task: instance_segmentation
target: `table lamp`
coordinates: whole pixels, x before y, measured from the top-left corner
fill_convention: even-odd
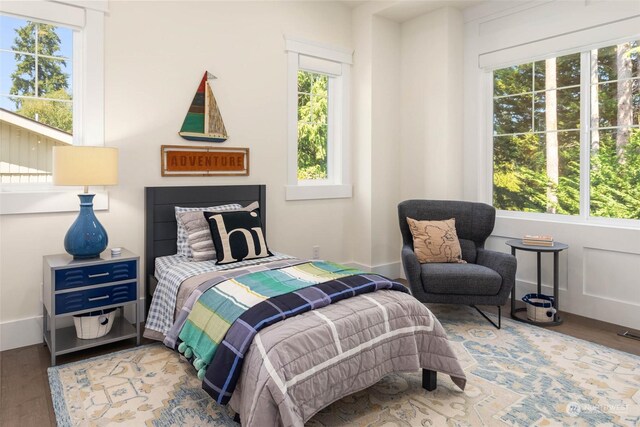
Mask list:
[[[93,211],[93,199],[95,194],[88,194],[88,185],[116,185],[118,181],[118,148],[108,147],[80,146],[58,146],[53,148],[53,184],[67,186],[84,186],[84,193],[77,195],[80,199],[80,211],[77,218],[65,235],[64,244],[65,250],[76,259],[84,259],[97,257],[106,249],[108,242],[108,237],[104,228],[98,220]]]

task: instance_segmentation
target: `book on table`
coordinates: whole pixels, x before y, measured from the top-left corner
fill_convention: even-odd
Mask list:
[[[553,237],[548,235],[525,235],[522,240],[523,245],[542,246],[550,247],[554,245]]]

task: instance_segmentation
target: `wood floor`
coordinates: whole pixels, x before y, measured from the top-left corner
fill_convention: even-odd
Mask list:
[[[43,345],[35,345],[17,349],[0,352],[0,427],[55,426],[55,418],[48,381],[47,369],[50,364],[50,355],[47,347]],[[640,356],[640,341],[618,336],[616,333],[625,329],[618,326],[570,314],[562,313],[565,320],[564,324],[549,329]],[[135,339],[117,343],[59,357],[57,363],[62,364],[124,349],[135,346]],[[509,307],[505,306],[502,313],[509,313]],[[143,343],[151,342],[144,339]]]

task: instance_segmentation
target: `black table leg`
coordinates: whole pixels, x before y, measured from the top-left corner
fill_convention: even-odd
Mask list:
[[[553,275],[554,285],[554,308],[556,309],[556,313],[554,315],[554,321],[558,321],[558,316],[557,312],[559,305],[559,268],[558,264],[559,256],[559,252],[554,252],[554,271]]]
[[[543,293],[541,291],[541,252],[537,252],[537,293],[539,294]]]
[[[516,281],[514,281],[514,284],[511,293],[511,316],[515,316],[515,308],[516,288]],[[511,247],[511,253],[514,257],[516,254],[516,249],[515,247]]]

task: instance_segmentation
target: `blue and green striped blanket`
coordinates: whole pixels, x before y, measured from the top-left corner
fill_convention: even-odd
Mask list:
[[[284,262],[272,269],[249,272],[216,282],[200,294],[183,322],[176,322],[177,341],[174,337],[169,341],[192,362],[198,371],[198,377],[203,380],[203,387],[218,403],[225,404],[229,401],[240,375],[245,356],[256,334],[262,329],[284,319],[358,295],[382,289],[387,289],[408,292],[405,286],[375,274],[366,274],[356,269],[325,261],[314,261],[293,264]]]
[[[228,403],[240,376],[245,356],[256,334],[261,330],[275,323],[314,309],[318,309],[341,300],[362,294],[384,289],[394,290],[408,293],[408,289],[403,285],[375,274],[356,274],[312,285],[296,291],[273,297],[254,306],[242,314],[232,325],[214,357],[203,381],[203,389],[219,403],[224,404]]]
[[[314,261],[272,270],[254,272],[226,280],[212,287],[202,294],[194,305],[178,335],[180,342],[177,349],[191,360],[198,371],[198,378],[203,379],[208,366],[233,323],[246,311],[260,303],[275,297],[294,292],[321,283],[361,273],[361,271],[334,263],[322,261]]]

